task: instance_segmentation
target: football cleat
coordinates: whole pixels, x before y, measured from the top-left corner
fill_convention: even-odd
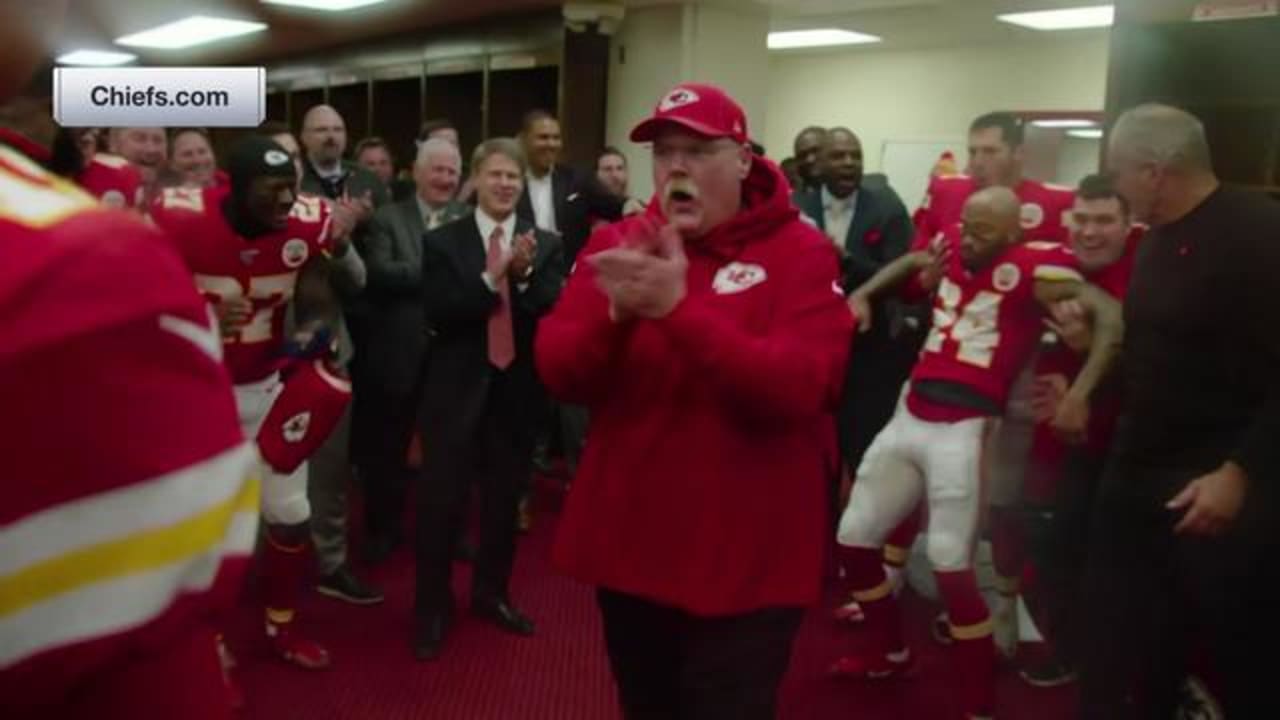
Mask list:
[[[278,624],[266,622],[266,636],[273,652],[279,657],[289,663],[304,669],[315,670],[328,668],[331,662],[328,651],[321,645],[294,632],[291,624]]]
[[[909,677],[915,671],[915,658],[908,647],[896,652],[880,654],[871,653],[842,656],[830,667],[828,673],[833,677],[865,679],[870,680],[885,680]]]
[[[850,599],[844,604],[840,605],[833,610],[832,615],[833,619],[838,622],[852,624],[859,624],[865,621],[865,615],[859,603],[856,600]]]

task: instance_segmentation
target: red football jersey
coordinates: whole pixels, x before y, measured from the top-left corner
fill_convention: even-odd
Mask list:
[[[101,201],[105,205],[116,208],[141,208],[144,193],[140,171],[121,156],[99,153],[88,161],[75,179],[78,184]]]
[[[1061,242],[1067,240],[1070,215],[1074,202],[1074,193],[1069,189],[1025,179],[1013,189],[1021,202],[1021,223],[1024,241],[1048,241]],[[937,234],[960,222],[965,201],[978,189],[970,176],[932,177],[924,201],[913,217],[915,232],[913,249],[923,249]]]
[[[328,252],[328,206],[317,196],[299,196],[292,209],[287,227],[249,240],[236,234],[219,206],[227,191],[217,187],[206,188],[167,188],[152,208],[152,220],[170,235],[194,276],[197,287],[211,303],[246,296],[254,305],[250,321],[233,337],[224,338],[226,363],[237,385],[263,379],[284,366],[281,354],[286,307],[294,293],[298,271],[311,257]]]
[[[256,538],[258,508],[257,455],[241,434],[231,389],[207,306],[184,276],[181,262],[159,233],[130,213],[104,209],[89,195],[5,147],[0,149],[0,387],[7,411],[0,447],[9,478],[0,510],[0,711],[6,718],[227,717],[221,675],[213,657],[210,619],[232,607]]]
[[[967,386],[1002,407],[1006,404],[1010,387],[1032,358],[1043,329],[1044,310],[1033,294],[1036,280],[1082,280],[1075,257],[1062,244],[1033,240],[1012,246],[976,274],[967,272],[955,256],[934,297],[932,327],[911,376],[913,381],[943,381]],[[907,398],[914,413],[926,417],[932,414],[924,407],[929,403],[913,394]],[[958,234],[958,229],[953,226],[947,236]],[[958,245],[959,239],[947,237]]]
[[[1031,451],[1031,464],[1027,479],[1025,492],[1028,498],[1047,502],[1053,499],[1056,488],[1056,481],[1068,449],[1045,421],[1036,424]],[[1091,452],[1102,454],[1107,451],[1121,408],[1121,396],[1117,388],[1105,385],[1091,397],[1090,416],[1086,443]],[[1117,299],[1124,300],[1141,238],[1145,232],[1145,226],[1133,226],[1128,237],[1126,251],[1118,261],[1097,272],[1086,274],[1087,280]],[[1070,383],[1083,366],[1084,358],[1058,341],[1037,355],[1035,373],[1038,377],[1061,375]]]

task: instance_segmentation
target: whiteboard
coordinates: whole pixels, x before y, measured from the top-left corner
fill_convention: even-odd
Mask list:
[[[920,205],[927,190],[931,172],[942,153],[950,150],[955,157],[958,171],[963,169],[967,152],[966,138],[959,138],[951,140],[923,141],[904,141],[888,140],[883,143],[880,168],[911,213]]]

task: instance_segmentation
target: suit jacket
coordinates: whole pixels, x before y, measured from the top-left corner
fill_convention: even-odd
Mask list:
[[[423,302],[423,236],[427,231],[416,196],[407,199],[384,206],[375,213],[365,240],[366,264],[368,275],[365,298],[372,310],[365,325],[361,353],[361,381],[379,386],[380,391],[397,395],[412,393],[420,378],[427,344],[426,326]],[[445,206],[441,225],[458,220],[473,212],[469,206],[454,202]]]
[[[845,291],[849,294],[885,266],[909,250],[913,232],[910,216],[897,194],[886,185],[864,185],[857,192],[852,222],[840,247]],[[905,305],[895,298],[883,298],[874,309],[878,319],[873,324],[872,337],[863,340],[886,340],[903,332],[904,322],[914,326],[906,333],[912,336],[919,335],[923,320],[921,307]],[[825,212],[820,188],[793,194],[793,203],[825,233]]]
[[[621,218],[624,200],[610,193],[592,176],[581,174],[567,166],[557,165],[551,170],[552,194],[558,230],[562,238],[564,250],[563,254],[566,272],[571,266],[590,235],[592,220],[616,221]],[[532,224],[536,222],[527,184],[517,204],[517,215]]]
[[[488,361],[487,321],[500,298],[480,278],[485,268],[485,244],[473,214],[425,235],[423,277],[426,320],[433,335],[426,365],[422,418],[426,434],[442,444],[473,438],[484,415],[497,372]],[[516,357],[505,373],[501,407],[496,410],[512,417],[515,431],[532,435],[546,396],[534,368],[533,339],[538,320],[548,312],[557,299],[565,278],[561,240],[551,232],[535,231],[533,223],[517,218],[516,233],[535,232],[537,247],[532,274],[524,288],[509,279]]]

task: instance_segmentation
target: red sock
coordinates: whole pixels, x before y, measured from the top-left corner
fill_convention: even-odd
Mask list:
[[[283,538],[274,528],[268,525],[263,560],[263,580],[267,621],[277,625],[283,625],[292,621],[297,606],[307,562],[306,542]]]
[[[912,512],[896,526],[887,539],[883,551],[883,560],[884,564],[900,569],[905,566],[910,550],[922,526],[923,514],[923,504],[918,504]]]
[[[865,616],[864,626],[874,651],[887,653],[900,651],[905,647],[897,605],[890,583],[881,564],[881,553],[868,548],[840,546],[839,550],[847,575],[847,580],[853,596],[859,603]]]
[[[1016,596],[1025,560],[1024,538],[1020,519],[1016,510],[1010,507],[990,506],[989,511],[989,524],[993,563],[997,578],[997,590],[1004,596]]]
[[[975,576],[972,570],[953,572],[936,572],[937,583],[949,615],[954,642],[950,649],[955,676],[958,684],[962,711],[977,715],[992,715],[994,708],[994,684],[995,654],[990,617],[986,603],[978,588]]]

